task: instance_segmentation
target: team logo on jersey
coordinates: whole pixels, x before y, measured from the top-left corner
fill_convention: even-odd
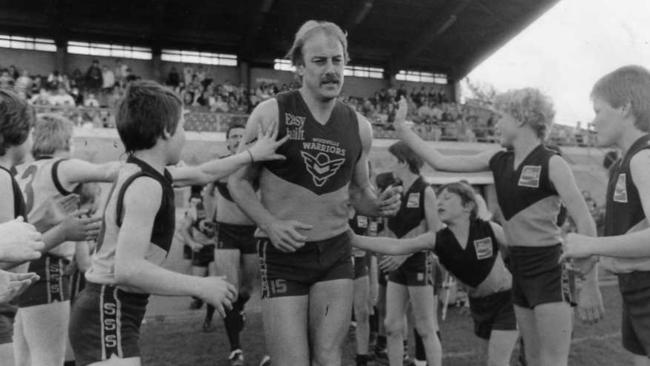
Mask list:
[[[475,239],[473,243],[475,248],[477,259],[481,260],[493,257],[493,248],[492,239],[489,237],[481,239],[476,240]]]
[[[542,168],[541,166],[530,166],[528,165],[523,167],[518,184],[519,186],[533,188],[539,188]]]
[[[623,174],[619,174],[614,191],[613,198],[614,202],[624,203],[628,203],[628,196],[626,186],[626,173],[621,173]]]
[[[416,193],[411,193],[409,194],[406,207],[409,208],[419,208],[420,206],[420,193],[418,192]]]
[[[289,140],[297,140],[301,141],[304,140],[304,124],[307,118],[302,116],[297,116],[290,113],[285,113],[285,118],[286,132],[289,137]]]
[[[360,215],[358,216],[357,217],[357,226],[360,228],[367,228],[368,226],[368,217]]]
[[[331,159],[329,155],[321,152],[314,156],[304,151],[300,151],[303,158],[307,171],[312,177],[315,186],[322,187],[327,181],[331,177],[336,174],[345,161],[345,158],[335,159]]]

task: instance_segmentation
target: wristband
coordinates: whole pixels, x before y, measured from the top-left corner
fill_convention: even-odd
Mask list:
[[[250,150],[247,149],[246,151],[249,155],[250,157],[251,163],[255,163],[255,161],[253,155]]]

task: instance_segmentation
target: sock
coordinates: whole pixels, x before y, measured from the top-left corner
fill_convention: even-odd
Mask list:
[[[64,366],[75,366],[75,361],[65,361],[63,365]]]
[[[369,316],[370,331],[376,333],[378,332],[379,324],[379,318],[377,315],[377,311],[375,307],[375,310],[373,314]]]
[[[356,366],[367,366],[368,362],[370,359],[368,355],[363,355],[357,354],[356,357]]]
[[[415,354],[415,359],[418,360],[426,360],[426,354],[423,342],[417,331],[414,331]]]
[[[215,307],[209,304],[208,303],[206,310],[205,322],[211,322],[213,318],[215,310]]]
[[[231,352],[238,349],[241,349],[240,340],[239,336],[242,328],[242,317],[240,312],[234,310],[227,310],[224,320],[226,331],[231,348]]]
[[[243,312],[246,303],[247,303],[250,298],[250,294],[246,293],[240,293],[238,296],[237,300],[233,303],[233,310],[235,310],[239,312]]]
[[[376,350],[382,350],[386,348],[387,343],[386,336],[384,335],[378,335],[375,347]]]

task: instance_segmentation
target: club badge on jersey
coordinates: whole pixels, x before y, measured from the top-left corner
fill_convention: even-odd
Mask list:
[[[419,208],[420,206],[420,192],[417,192],[413,193],[409,193],[406,207],[409,208]]]
[[[474,245],[477,258],[479,260],[487,259],[493,257],[493,245],[492,240],[489,236],[485,238],[479,239],[473,241],[473,245]]]
[[[528,165],[523,167],[518,184],[519,186],[533,188],[539,188],[542,169],[542,166],[532,166]]]
[[[618,177],[614,191],[613,198],[614,202],[624,203],[628,203],[628,196],[626,182],[626,173],[621,173]]]

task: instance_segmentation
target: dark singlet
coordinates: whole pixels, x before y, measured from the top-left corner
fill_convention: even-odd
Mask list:
[[[96,251],[92,258],[91,267],[86,274],[87,280],[94,283],[111,285],[115,284],[114,277],[115,254],[119,232],[124,215],[123,208],[124,196],[129,185],[139,177],[147,177],[156,180],[162,187],[161,205],[156,214],[153,225],[150,241],[151,245],[146,258],[159,266],[166,257],[171,246],[175,228],[175,209],[174,192],[172,184],[172,178],[166,168],[163,175],[145,162],[131,155],[126,162],[136,166],[125,176],[121,173],[111,192],[105,209],[102,228],[98,240]]]
[[[192,217],[192,228],[200,233],[207,238],[211,238],[214,237],[216,227],[212,220],[208,219],[208,215],[205,208],[203,203],[199,202],[194,209],[195,213],[195,217]]]
[[[561,204],[559,196],[549,176],[549,160],[557,154],[540,144],[514,169],[514,151],[502,151],[495,154],[490,161],[490,168],[493,174],[498,201],[504,217],[504,229],[509,245],[514,246],[552,246],[561,242],[561,231],[557,222]]]
[[[607,190],[605,224],[604,236],[614,236],[642,230],[648,227],[648,222],[645,214],[637,187],[632,178],[630,163],[633,157],[638,153],[644,150],[650,149],[650,133],[640,138],[632,145],[624,156],[612,166]],[[628,259],[620,258],[601,258],[604,265],[616,273],[627,273],[637,271],[650,271],[650,257]]]
[[[336,236],[348,230],[349,186],[357,163],[362,153],[362,145],[356,111],[341,102],[337,101],[329,119],[324,125],[316,121],[299,92],[291,91],[276,96],[279,111],[278,122],[278,139],[289,135],[289,140],[277,149],[277,153],[286,156],[286,160],[269,162],[264,163],[260,181],[262,204],[277,218],[283,220],[295,220],[312,225],[312,229],[304,232],[309,241],[325,240]],[[263,236],[263,231],[257,234]]]
[[[465,248],[462,247],[453,233],[449,228],[445,228],[439,231],[436,236],[436,245],[434,252],[438,257],[442,265],[453,273],[456,278],[469,286],[476,287],[485,281],[495,264],[495,262],[499,256],[499,246],[490,223],[479,219],[476,219],[470,223],[470,227],[467,245]]]
[[[402,238],[414,229],[418,227],[425,218],[425,211],[424,207],[425,197],[425,189],[429,186],[420,175],[412,184],[408,191],[403,194],[400,208],[396,215],[388,219],[388,228],[395,234],[397,238]]]
[[[19,185],[15,179],[15,173],[12,171],[0,166],[0,170],[3,170],[9,174],[11,180],[13,195],[14,204],[13,215],[14,219],[22,216],[27,221],[27,215],[26,208],[23,196]],[[12,314],[16,312],[16,307],[7,303],[0,303],[0,314]]]

